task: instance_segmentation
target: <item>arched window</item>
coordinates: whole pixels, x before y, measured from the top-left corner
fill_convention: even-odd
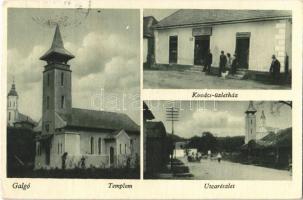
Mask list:
[[[94,139],[92,136],[90,142],[91,150],[91,154],[94,154]]]
[[[101,143],[102,141],[100,137],[98,140],[98,153],[100,156],[101,152],[101,146],[102,148]]]
[[[119,151],[121,155],[122,153],[122,144],[118,145],[120,146],[120,150]]]

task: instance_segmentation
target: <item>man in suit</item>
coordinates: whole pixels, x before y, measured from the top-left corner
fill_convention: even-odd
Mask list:
[[[205,61],[204,66],[205,66],[205,70],[202,71],[206,71],[207,74],[210,74],[211,67],[212,61],[212,55],[210,49],[209,49],[205,57]]]
[[[219,66],[219,70],[218,77],[221,77],[222,75],[222,71],[226,70],[225,69],[226,63],[227,63],[227,59],[224,53],[224,51],[221,51],[220,59]]]
[[[270,74],[273,82],[275,83],[279,83],[280,73],[280,62],[277,60],[275,55],[272,55],[272,62],[270,68]]]

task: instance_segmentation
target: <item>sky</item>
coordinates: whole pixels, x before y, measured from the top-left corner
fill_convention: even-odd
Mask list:
[[[38,60],[50,47],[52,42],[55,30],[54,21],[60,22],[60,29],[65,48],[76,57],[69,62],[72,72],[72,101],[73,107],[98,110],[104,110],[127,113],[135,122],[139,123],[140,119],[139,103],[140,81],[140,29],[139,10],[123,9],[124,10],[94,9],[87,10],[73,9],[32,9],[10,8],[8,11],[8,38],[7,63],[8,79],[7,90],[9,91],[14,76],[17,91],[19,95],[19,112],[26,114],[38,121],[42,115],[42,73],[46,62]]]
[[[145,101],[155,117],[154,121],[162,121],[164,124],[167,132],[171,132],[171,122],[166,121],[166,107],[175,107],[179,109],[179,119],[174,125],[175,134],[185,138],[189,138],[193,136],[201,136],[201,133],[208,131],[219,137],[230,136],[245,136],[245,111],[248,109],[249,101],[176,101]],[[266,117],[266,126],[280,129],[287,128],[292,126],[292,113],[290,107],[285,105],[279,106],[282,104],[276,104],[276,102],[260,102],[253,102],[257,110],[256,117],[257,121],[256,122],[258,127],[262,111],[263,109]]]

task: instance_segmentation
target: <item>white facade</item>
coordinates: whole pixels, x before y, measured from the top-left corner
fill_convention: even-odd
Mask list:
[[[14,122],[16,122],[18,118],[18,96],[8,96],[7,99],[7,122],[9,125],[10,126],[14,126]]]
[[[115,136],[108,138],[108,133],[104,132],[79,131],[75,132],[66,132],[62,134],[56,134],[49,141],[51,146],[49,155],[49,159],[45,148],[41,148],[41,139],[38,143],[37,141],[36,150],[35,169],[46,168],[46,169],[55,168],[62,168],[62,155],[67,152],[66,164],[66,168],[70,168],[81,167],[81,159],[85,158],[85,168],[94,167],[98,168],[119,167],[125,167],[127,164],[127,160],[129,157],[131,162],[130,165],[131,167],[135,165],[135,161],[137,155],[140,155],[139,149],[136,145],[140,142],[139,135],[130,137],[123,129]]]
[[[281,20],[252,22],[229,24],[211,25],[210,45],[210,49],[213,55],[213,67],[218,67],[220,51],[222,50],[226,53],[234,54],[236,46],[236,33],[250,33],[249,56],[248,70],[268,72],[271,62],[271,57],[274,53],[281,64],[281,72],[284,72],[284,63],[286,53],[289,57],[289,68],[291,68],[291,22],[286,19]],[[169,64],[169,36],[178,36],[178,53],[177,64],[184,65],[194,65],[194,51],[195,39],[193,35],[193,27],[182,27],[180,28],[160,29],[155,31],[155,51],[156,63],[161,64]]]

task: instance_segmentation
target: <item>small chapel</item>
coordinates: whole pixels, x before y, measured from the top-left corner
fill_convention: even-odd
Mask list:
[[[92,167],[99,168],[107,168],[136,167],[140,162],[140,128],[128,115],[121,113],[82,109],[72,107],[72,71],[68,61],[76,57],[64,48],[59,26],[57,24],[51,47],[40,59],[46,62],[43,73],[43,80],[42,117],[35,131],[39,133],[36,139],[35,169],[48,169],[57,168],[61,169],[84,168],[88,168]]]

